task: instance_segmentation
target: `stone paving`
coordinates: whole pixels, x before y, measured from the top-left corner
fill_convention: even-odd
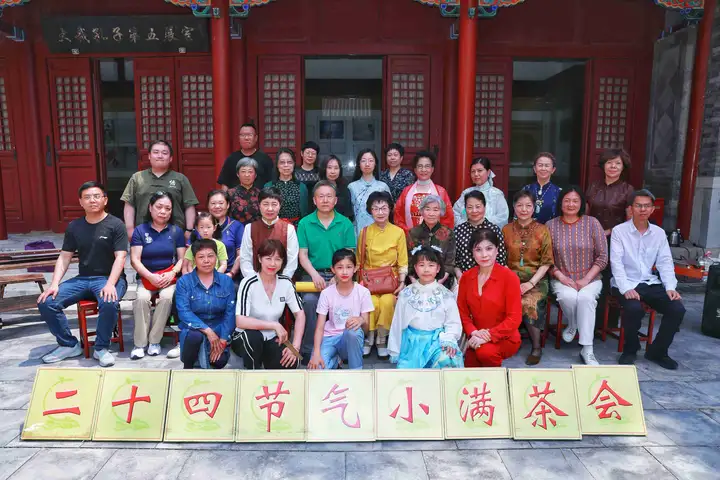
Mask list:
[[[6,325],[0,332],[0,479],[144,479],[238,478],[257,479],[383,479],[457,479],[463,477],[489,479],[640,479],[720,479],[720,341],[699,333],[703,296],[695,286],[681,286],[688,313],[670,353],[680,364],[678,371],[666,371],[640,357],[637,364],[648,430],[648,437],[585,436],[581,441],[544,442],[503,440],[407,441],[365,443],[201,444],[74,442],[26,442],[19,439],[36,370],[41,364],[40,357],[54,348],[54,341],[35,312],[2,315]],[[122,302],[126,351],[118,355],[116,368],[182,368],[179,361],[160,356],[130,361],[133,321],[130,301]],[[559,350],[548,344],[539,367],[566,368],[579,361],[577,344],[565,345]],[[597,339],[594,350],[600,363],[611,364],[617,362],[617,341],[610,339],[604,343]],[[0,244],[0,249],[18,249],[27,241],[46,237],[60,246],[63,240],[57,235],[36,233],[31,236],[15,235]],[[505,362],[507,367],[523,367],[529,348],[526,342],[517,356]],[[97,362],[82,358],[61,362],[60,367],[97,367]],[[7,296],[34,293],[34,285],[8,287]],[[391,365],[371,355],[365,368],[387,368]],[[233,356],[230,366],[239,367],[242,361]],[[76,316],[70,312],[71,326],[77,328]],[[125,298],[134,297],[133,284]],[[68,275],[76,275],[75,266]],[[171,345],[165,343],[164,354]]]

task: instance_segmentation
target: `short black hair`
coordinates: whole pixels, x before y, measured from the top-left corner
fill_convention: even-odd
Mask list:
[[[465,194],[464,199],[465,204],[467,205],[468,200],[472,198],[479,200],[484,206],[488,206],[487,205],[486,199],[484,193],[478,190],[471,190],[471,191]]]
[[[259,245],[256,258],[254,258],[254,266],[257,272],[260,272],[261,268],[260,262],[260,258],[270,256],[276,254],[282,258],[282,263],[280,271],[283,272],[287,264],[287,251],[281,240],[268,238]]]
[[[436,277],[438,280],[443,277],[445,273],[444,269],[444,265],[441,253],[428,246],[421,246],[420,249],[413,254],[410,260],[410,274],[418,275],[415,271],[415,265],[423,259],[432,262],[437,263],[440,267],[439,271]]]
[[[400,143],[394,142],[389,144],[388,144],[384,152],[386,157],[389,152],[393,150],[397,150],[401,157],[403,157],[405,153],[405,149],[404,148]]]
[[[370,148],[364,148],[359,151],[356,157],[355,168],[353,179],[354,181],[358,180],[363,176],[360,164],[362,157],[369,152],[372,156],[375,162],[373,173],[374,178],[377,179],[379,178],[380,170],[380,163],[376,154],[374,150]]]
[[[537,199],[534,193],[527,189],[522,189],[515,193],[512,201],[513,205],[517,203],[521,198],[526,197],[530,198],[532,203],[535,204]]]
[[[424,150],[417,152],[413,159],[413,169],[417,168],[417,165],[422,158],[428,158],[431,162],[433,168],[435,167],[437,158],[435,154],[430,151]]]
[[[229,194],[226,190],[218,189],[214,189],[209,192],[207,196],[207,201],[209,205],[209,203],[211,198],[216,195],[222,195],[225,200],[228,204],[230,206],[232,202],[232,200]]]
[[[150,197],[147,211],[145,212],[144,221],[147,223],[152,222],[152,217],[150,213],[150,207],[154,205],[157,201],[163,198],[167,198],[171,204],[171,212],[174,207],[174,202],[171,196],[168,192],[164,191],[155,191]],[[168,224],[173,224],[174,220],[171,214]]]
[[[625,150],[621,148],[615,149],[607,149],[602,152],[599,158],[598,164],[600,168],[604,168],[604,166],[608,161],[616,158],[620,158],[623,165],[623,170],[622,174],[626,175],[628,170],[631,168],[631,159],[629,154]]]
[[[628,205],[632,205],[635,201],[637,197],[647,197],[651,199],[654,205],[656,198],[648,189],[640,189],[635,191],[631,194],[631,195],[628,201]]]
[[[257,136],[258,130],[255,124],[251,122],[245,122],[247,123],[243,123],[240,127],[240,130],[247,127],[252,128]]]
[[[321,180],[317,182],[313,188],[312,192],[312,196],[314,197],[317,190],[322,187],[329,187],[337,194],[336,188],[329,181],[325,180]]]
[[[475,248],[475,246],[483,241],[488,241],[492,243],[498,249],[500,245],[500,239],[496,232],[488,228],[480,228],[472,233],[470,238],[469,247],[471,251]]]
[[[557,203],[562,211],[562,204],[564,197],[568,194],[573,192],[579,194],[581,204],[578,212],[578,216],[583,216],[586,211],[586,199],[584,194],[582,190],[579,186],[575,185],[570,185],[570,186],[563,188],[560,193]]]
[[[391,213],[393,209],[393,203],[391,194],[385,191],[373,191],[368,197],[366,204],[366,210],[368,214],[372,215],[372,208],[373,204],[378,203],[385,202],[388,206]]]
[[[289,154],[295,164],[296,162],[296,158],[295,154],[293,150],[289,148],[284,147],[279,149],[276,153],[275,170],[275,178],[279,180],[280,176],[278,165],[281,154]],[[296,179],[294,169],[292,175],[292,180],[295,181]]]
[[[78,190],[78,197],[81,198],[84,191],[93,188],[98,188],[103,191],[104,196],[107,196],[107,191],[103,184],[97,181],[87,181],[80,186]]]
[[[155,139],[157,140],[152,140],[149,144],[148,151],[151,151],[154,146],[158,144],[166,146],[169,150],[170,156],[173,156],[173,149],[171,145],[168,141],[159,139]]]
[[[319,155],[320,153],[320,147],[316,142],[312,141],[306,141],[301,147],[301,153],[305,151],[307,149],[311,149],[315,150],[316,154]]]
[[[211,239],[201,239],[194,240],[191,245],[191,250],[194,257],[197,256],[198,252],[204,249],[211,249],[217,256],[217,246],[215,241]]]
[[[267,187],[262,189],[258,196],[258,204],[260,204],[263,200],[268,199],[274,199],[278,201],[282,206],[283,200],[282,192],[276,187]]]
[[[332,266],[336,265],[338,263],[343,260],[348,259],[353,263],[353,265],[357,266],[357,261],[355,253],[351,249],[343,248],[342,249],[336,250],[333,254],[331,262]]]

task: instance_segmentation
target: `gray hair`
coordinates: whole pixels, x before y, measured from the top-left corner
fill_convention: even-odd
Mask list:
[[[251,167],[257,172],[258,168],[258,164],[256,160],[250,157],[244,157],[238,161],[236,165],[236,172],[238,172],[241,168],[246,167]]]
[[[430,194],[426,196],[422,199],[419,208],[421,212],[425,207],[431,204],[436,203],[440,206],[441,214],[443,217],[446,213],[446,205],[442,198],[437,195]]]

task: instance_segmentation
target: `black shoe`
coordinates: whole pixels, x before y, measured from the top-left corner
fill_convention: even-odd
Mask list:
[[[667,354],[659,356],[655,356],[646,352],[645,355],[645,359],[657,364],[663,368],[670,370],[674,370],[678,369],[678,362],[669,357]]]
[[[635,361],[636,361],[637,355],[634,353],[622,353],[617,362],[621,365],[634,365]]]

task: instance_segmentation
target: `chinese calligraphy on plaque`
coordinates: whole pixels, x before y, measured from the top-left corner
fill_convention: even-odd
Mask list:
[[[622,435],[643,435],[647,433],[636,370],[634,366],[623,366],[618,365],[598,367],[573,366],[573,371],[577,394],[580,420],[583,434]]]
[[[510,369],[509,374],[509,379],[513,420],[513,439],[580,439],[581,437],[573,375],[573,371],[567,370],[535,369]]]
[[[443,378],[444,410],[446,438],[458,439],[487,438],[510,438],[511,431],[506,368],[480,368],[478,369],[448,369],[443,371]]]
[[[172,370],[164,440],[173,442],[234,441],[235,419],[237,400],[237,371],[231,370],[208,371],[196,370]]]
[[[261,370],[263,371],[243,371],[240,377],[240,399],[237,417],[237,426],[236,441],[305,441],[306,422],[305,417],[305,401],[306,397],[305,386],[305,378],[306,372],[301,370],[285,371]]]
[[[183,15],[155,15],[151,16],[89,16],[47,17],[42,20],[43,35],[52,53],[67,53],[75,49],[78,53],[120,53],[141,52],[176,53],[181,50],[188,52],[208,52],[209,46],[207,20]]]
[[[441,370],[376,370],[375,374],[376,380],[376,427],[378,439],[443,439],[442,390]]]
[[[29,406],[21,436],[23,440],[61,439],[74,440],[91,440],[97,399],[104,372],[98,369],[70,368],[66,369],[48,368],[40,368],[37,372]]]
[[[330,371],[308,372],[308,391],[307,395],[308,441],[375,441],[374,402],[374,377],[372,371],[360,370],[358,371]]]
[[[164,427],[170,372],[165,370],[114,370],[105,371],[98,407],[97,420],[92,440],[155,441],[162,440]]]

